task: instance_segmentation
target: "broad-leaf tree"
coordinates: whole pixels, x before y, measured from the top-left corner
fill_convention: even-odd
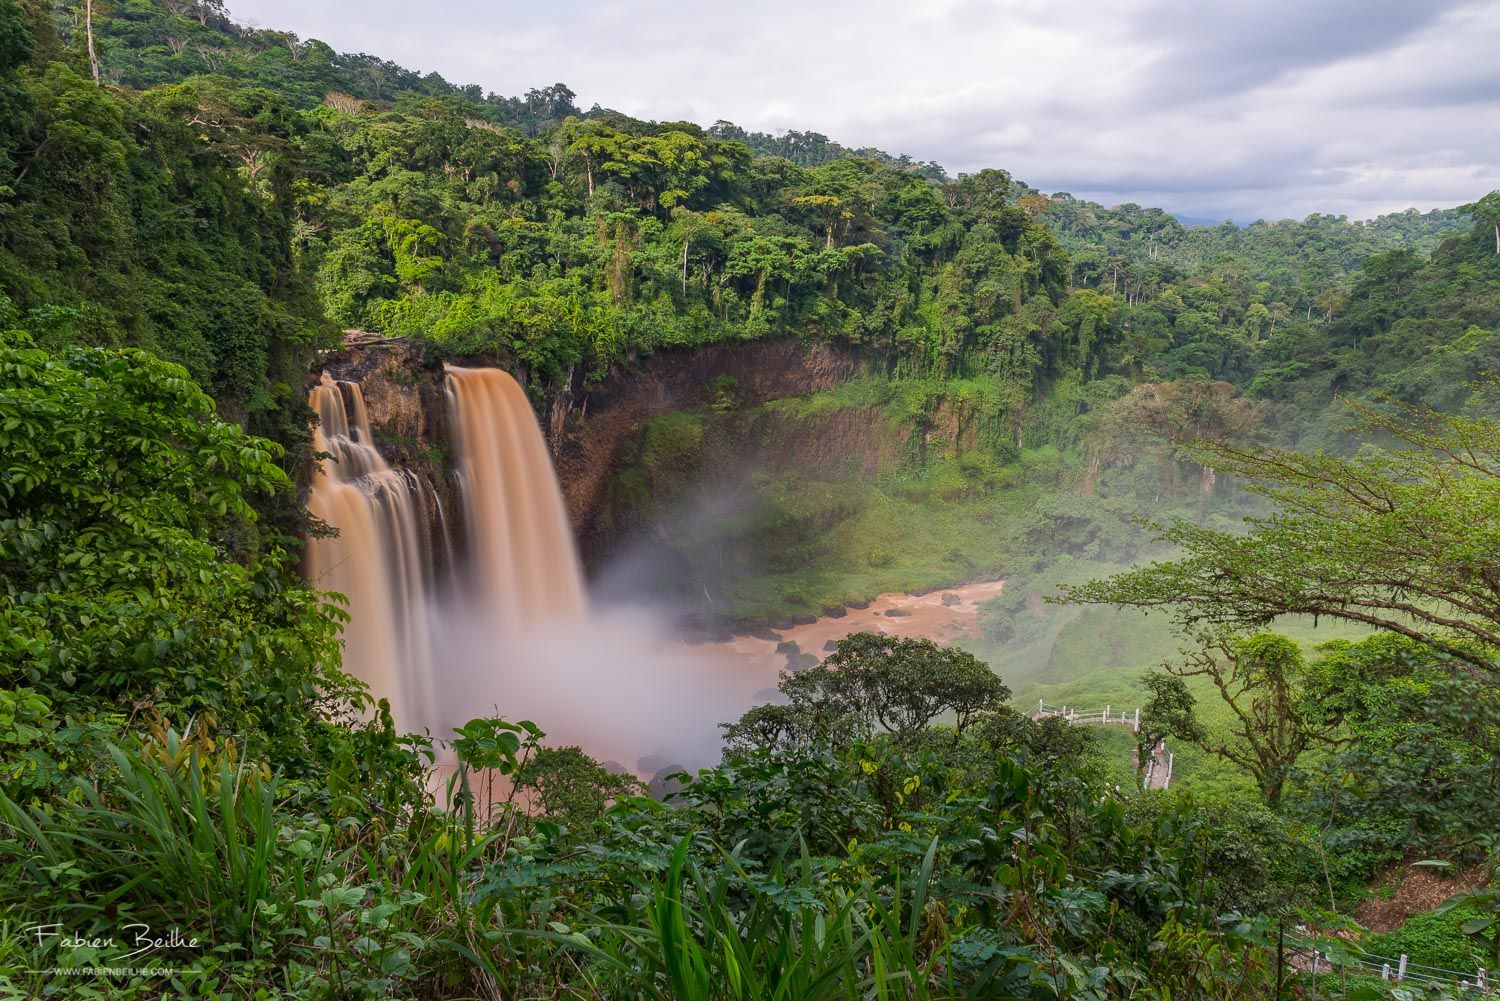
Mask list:
[[[262,536],[251,497],[289,490],[290,482],[276,462],[280,448],[218,418],[212,402],[181,368],[139,350],[76,348],[54,355],[33,346],[27,334],[10,329],[14,311],[1,297],[0,372],[0,685],[35,688],[64,712],[83,705],[114,704],[122,714],[210,714],[229,733],[281,735],[288,741],[358,689],[339,669],[337,630],[318,595],[294,577],[288,555]]]
[[[916,734],[941,717],[951,716],[959,734],[979,715],[1002,707],[1011,692],[985,664],[961,648],[939,646],[931,640],[901,638],[865,632],[847,636],[821,665],[802,672],[783,675],[779,690],[789,699],[789,706],[753,710],[728,730],[730,739],[752,743],[763,738],[775,742],[791,737],[845,740],[866,738],[882,730],[901,738]]]

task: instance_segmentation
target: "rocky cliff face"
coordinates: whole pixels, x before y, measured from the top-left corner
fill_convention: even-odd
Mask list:
[[[617,546],[617,520],[611,517],[612,487],[615,476],[636,459],[645,425],[652,419],[675,411],[710,406],[729,385],[738,403],[752,406],[773,399],[825,390],[858,373],[861,363],[853,351],[826,345],[806,345],[791,341],[771,341],[739,346],[719,346],[688,352],[659,352],[573,396],[564,409],[555,408],[548,425],[555,463],[585,563],[592,566]]]
[[[389,341],[360,348],[352,347],[322,357],[312,378],[322,371],[339,380],[359,383],[377,448],[393,467],[409,470],[439,503],[428,507],[430,537],[436,540],[445,529],[456,545],[463,535],[463,519],[449,516],[445,527],[440,521],[444,512],[458,512],[459,504],[448,453],[449,417],[441,362],[427,356],[420,343]],[[448,547],[433,545],[432,553],[444,553]]]
[[[318,368],[337,379],[360,383],[372,426],[382,453],[394,464],[413,469],[425,463],[442,463],[446,453],[448,434],[448,411],[440,361],[427,359],[421,344],[393,341],[365,348],[351,348],[325,357]]]

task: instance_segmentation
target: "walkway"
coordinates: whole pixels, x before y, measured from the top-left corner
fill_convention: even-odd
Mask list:
[[[1129,726],[1133,732],[1140,732],[1140,709],[1120,709],[1107,705],[1101,709],[1080,710],[1074,707],[1047,704],[1039,699],[1037,706],[1028,713],[1032,719],[1050,718],[1061,718],[1075,725],[1118,725]],[[1152,750],[1151,760],[1147,762],[1142,779],[1143,789],[1167,789],[1173,776],[1174,756],[1168,749],[1165,740],[1158,740]],[[1139,762],[1134,762],[1136,769],[1140,770]]]

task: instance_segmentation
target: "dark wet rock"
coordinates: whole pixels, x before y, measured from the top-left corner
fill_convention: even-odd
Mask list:
[[[732,639],[736,634],[730,623],[721,618],[692,613],[688,613],[678,617],[675,624],[678,635],[685,642],[690,644],[726,642]]]
[[[682,781],[674,776],[687,770],[682,765],[672,764],[657,771],[652,777],[648,785],[649,794],[657,799],[665,801],[670,797],[680,792],[683,787]]]
[[[819,664],[819,659],[816,655],[805,653],[800,653],[788,656],[786,670],[793,673],[800,672],[815,667]]]

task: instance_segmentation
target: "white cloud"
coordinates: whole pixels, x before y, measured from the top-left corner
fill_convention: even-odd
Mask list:
[[[1467,202],[1500,185],[1500,74],[1491,55],[1500,43],[1500,10],[1491,4],[1381,0],[1222,0],[1212,6],[1186,0],[1086,0],[1062,6],[1037,0],[763,0],[759,3],[569,0],[545,4],[461,2],[420,6],[388,0],[230,0],[236,16],[325,40],[337,49],[369,52],[507,95],[561,81],[576,89],[583,107],[595,102],[641,117],[709,123],[723,117],[751,129],[820,131],[852,146],[870,145],[944,163],[952,173],[997,165],[1039,187],[1113,202],[1130,200],[1200,216],[1279,217],[1326,211],[1362,216],[1412,206],[1427,208]]]

